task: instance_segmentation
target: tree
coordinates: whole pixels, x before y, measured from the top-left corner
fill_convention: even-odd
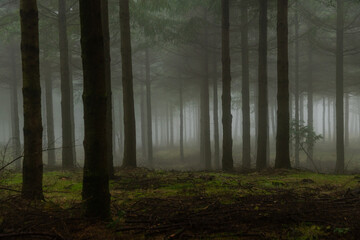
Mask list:
[[[296,3],[295,22],[295,119],[296,123],[300,122],[299,111],[300,111],[299,106],[299,100],[300,102],[299,93],[300,95],[299,86],[299,30],[300,26],[299,22],[298,5],[298,0],[296,0],[295,5]],[[298,167],[300,166],[299,151],[299,147],[300,141],[299,136],[295,136],[295,166]],[[299,130],[299,126],[297,123],[296,128],[296,132],[297,131]]]
[[[250,121],[250,104],[249,81],[249,60],[248,37],[248,4],[249,4],[248,0],[242,0],[241,15],[241,20],[242,24],[241,31],[241,36],[242,58],[242,101],[243,129],[243,133],[242,160],[243,168],[247,168],[247,169],[251,167],[251,152]]]
[[[277,122],[276,151],[275,168],[290,168],[291,166],[290,162],[289,143],[290,138],[289,133],[290,124],[289,101],[289,79],[288,72],[289,74],[288,51],[288,0],[278,0],[277,7],[278,11],[277,16],[277,43],[278,47],[277,56],[278,85],[277,100],[278,101]]]
[[[22,197],[26,199],[43,199],[42,182],[43,173],[42,150],[42,135],[41,100],[40,74],[39,63],[39,36],[38,17],[37,0],[20,0],[21,38],[22,70],[23,72],[23,98],[24,120],[24,149],[23,174]]]
[[[222,79],[223,83],[222,90],[222,110],[223,114],[222,118],[223,128],[223,149],[222,168],[227,171],[233,169],[233,164],[232,147],[233,143],[232,136],[232,125],[231,102],[231,80],[230,57],[230,36],[229,5],[229,0],[222,0],[221,4],[222,14]]]
[[[75,164],[75,158],[73,149],[74,145],[73,132],[74,130],[72,124],[73,120],[72,119],[71,109],[73,106],[71,102],[72,97],[70,96],[73,94],[71,90],[72,88],[70,85],[72,84],[70,76],[69,57],[69,51],[67,33],[66,1],[67,0],[58,0],[59,8],[58,18],[59,30],[59,40],[60,58],[60,62],[61,90],[61,104],[62,126],[62,165],[63,169],[70,169],[74,168]]]
[[[136,167],[136,135],[135,112],[134,107],[133,84],[132,61],[131,45],[130,24],[129,4],[129,0],[119,0],[120,12],[120,21],[121,43],[122,69],[123,98],[124,118],[124,152],[123,167]]]
[[[344,173],[344,88],[343,84],[344,72],[344,4],[342,0],[337,0],[337,15],[336,44],[336,105],[336,149],[337,155],[335,172],[339,174]]]
[[[147,113],[146,111],[147,123],[147,153],[148,161],[151,168],[153,164],[153,152],[152,131],[152,114],[151,93],[151,84],[150,67],[149,50],[150,49],[146,48],[145,53],[145,58],[146,78],[146,100],[147,108],[146,106]]]
[[[106,136],[107,101],[108,101],[105,78],[106,74],[103,31],[101,13],[101,0],[94,0],[90,2],[86,0],[80,0],[81,43],[84,83],[83,97],[84,109],[84,124],[85,128],[84,145],[85,156],[82,197],[84,201],[85,215],[89,217],[108,218],[110,213],[109,177],[107,163],[107,145]]]
[[[102,21],[104,41],[105,65],[105,70],[106,90],[108,99],[107,103],[106,130],[107,152],[107,159],[109,175],[111,178],[114,176],[113,151],[113,124],[112,120],[113,112],[112,102],[111,77],[111,67],[110,44],[109,21],[108,10],[108,0],[101,0]]]
[[[259,0],[260,7],[259,28],[260,31],[259,36],[259,75],[258,90],[259,94],[258,109],[259,113],[258,129],[257,158],[256,167],[259,171],[265,168],[267,163],[267,151],[268,129],[268,108],[267,69],[267,0]]]

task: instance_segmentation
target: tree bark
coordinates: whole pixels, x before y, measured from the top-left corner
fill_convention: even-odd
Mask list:
[[[243,144],[242,149],[242,167],[248,170],[251,166],[251,142],[250,131],[251,127],[250,120],[250,95],[249,90],[250,92],[249,85],[249,60],[248,37],[248,4],[249,4],[248,0],[242,0],[241,15],[241,20],[242,24],[241,29],[241,37],[242,59],[242,113],[243,117],[242,126],[242,140]]]
[[[54,167],[56,163],[55,148],[55,140],[54,127],[53,106],[53,89],[51,71],[51,67],[46,56],[46,54],[43,55],[45,55],[44,66],[44,75],[45,87],[46,109],[46,115],[47,137],[47,148],[48,148],[47,152],[48,156],[48,166],[50,167]]]
[[[153,164],[153,143],[152,124],[153,126],[152,119],[152,108],[151,89],[151,85],[150,66],[149,51],[150,50],[146,49],[145,54],[146,78],[146,100],[147,108],[146,106],[147,112],[147,151],[148,163],[151,168]]]
[[[71,169],[75,166],[73,150],[74,145],[73,136],[73,132],[71,116],[71,104],[70,99],[72,94],[70,84],[72,84],[70,81],[69,55],[69,51],[67,33],[66,0],[58,0],[59,8],[58,20],[59,28],[59,38],[60,60],[61,89],[61,105],[62,127],[62,165],[63,169]]]
[[[217,65],[216,56],[214,52],[213,57],[213,106],[213,111],[214,131],[214,165],[215,169],[219,169],[220,167],[220,159],[219,140],[219,130],[218,111],[218,90],[217,75],[218,77],[217,69]]]
[[[278,64],[277,68],[278,74],[278,88],[277,99],[278,103],[277,120],[276,154],[275,164],[275,168],[291,168],[290,162],[289,143],[289,120],[290,122],[289,115],[289,78],[288,74],[289,69],[288,56],[288,0],[278,0],[277,30],[278,54]]]
[[[295,20],[295,120],[296,124],[295,129],[296,132],[299,132],[299,125],[300,121],[299,110],[300,112],[299,105],[299,97],[300,93],[299,88],[299,26],[300,28],[298,9],[298,0],[296,0],[295,5],[296,3]],[[295,167],[298,168],[300,167],[299,146],[300,146],[300,136],[296,133],[295,140]]]
[[[348,147],[349,145],[349,135],[350,131],[349,127],[350,113],[350,107],[349,103],[350,99],[348,98],[350,98],[348,93],[346,93],[345,96],[345,121],[344,128],[345,128],[344,132],[345,138],[345,147]]]
[[[222,164],[223,170],[228,171],[233,169],[233,162],[232,149],[233,145],[232,134],[232,125],[231,102],[231,85],[230,50],[230,31],[229,8],[229,0],[222,0],[222,63],[222,78],[223,82],[222,95],[222,108],[223,114],[222,118],[223,128],[223,153]]]
[[[267,0],[259,0],[260,8],[260,12],[259,27],[260,31],[259,36],[259,76],[258,89],[259,95],[258,104],[259,118],[258,125],[257,158],[256,167],[258,171],[266,168],[267,163],[266,159],[267,159],[268,121],[268,100],[267,77]]]
[[[113,117],[112,119],[113,111],[112,97],[111,68],[110,42],[109,23],[108,4],[108,0],[102,0],[101,5],[102,23],[104,40],[105,72],[106,92],[108,99],[106,109],[106,130],[107,152],[107,159],[109,175],[110,179],[114,177],[114,173],[113,150]]]
[[[339,174],[344,173],[344,130],[344,88],[343,84],[344,68],[343,63],[344,65],[344,57],[343,53],[344,49],[344,4],[342,0],[337,0],[337,32],[336,34],[337,38],[336,61],[336,144],[337,156],[335,172]]]
[[[206,171],[211,169],[211,155],[210,132],[210,120],[209,97],[209,72],[208,41],[208,31],[207,26],[205,26],[204,35],[204,40],[205,44],[203,54],[203,75],[200,88],[200,94],[201,114],[200,118],[201,124],[200,126],[201,130],[201,150],[202,148],[201,155],[201,163],[204,167]],[[205,21],[207,21],[206,16],[205,17]]]
[[[109,174],[107,160],[107,141],[104,141],[107,135],[106,131],[107,115],[107,101],[109,101],[107,94],[105,53],[101,10],[101,0],[94,0],[90,2],[87,0],[80,0],[81,45],[82,51],[82,56],[84,87],[83,93],[84,113],[84,124],[85,128],[84,145],[85,159],[84,168],[82,197],[86,216],[106,219],[110,217]]]
[[[37,0],[20,0],[21,39],[22,67],[23,79],[23,100],[24,122],[24,149],[23,172],[22,178],[23,182],[22,187],[22,197],[26,199],[43,199],[42,181],[43,177],[42,146],[42,134],[43,130],[42,126],[41,107],[41,92],[40,81],[39,58],[39,38],[38,17]]]
[[[146,108],[144,88],[143,86],[140,86],[140,91],[141,91],[140,95],[141,99],[140,98],[141,124],[141,133],[142,151],[142,156],[145,161],[147,158],[147,135],[146,130],[147,132],[146,125],[146,120],[147,122],[146,113]]]
[[[122,62],[122,73],[123,95],[124,121],[124,152],[123,167],[137,167],[136,158],[136,129],[135,116],[134,103],[133,84],[132,61],[131,44],[130,25],[129,4],[129,0],[119,0],[120,10],[121,50]]]

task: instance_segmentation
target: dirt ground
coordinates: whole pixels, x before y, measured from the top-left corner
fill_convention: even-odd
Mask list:
[[[117,179],[111,181],[112,207],[113,220],[104,223],[82,218],[81,201],[77,195],[82,192],[75,184],[82,176],[78,173],[53,173],[44,180],[58,179],[51,186],[45,187],[46,202],[26,202],[18,196],[19,184],[16,179],[1,184],[0,205],[0,239],[148,239],[360,239],[360,188],[358,187],[360,178],[356,175],[344,176],[321,175],[299,172],[281,172],[270,170],[260,174],[256,173],[244,174],[238,173],[228,174],[223,173],[183,172],[137,170],[120,172]],[[64,195],[73,196],[64,199]]]

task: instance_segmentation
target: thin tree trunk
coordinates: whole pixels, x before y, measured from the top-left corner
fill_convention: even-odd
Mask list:
[[[308,117],[307,124],[310,129],[313,129],[313,71],[313,58],[311,44],[310,42],[308,56],[309,57],[308,62],[308,75],[309,73],[307,80],[307,117]],[[307,147],[307,166],[309,167],[311,166],[311,162],[313,158],[313,145],[311,139],[308,140],[309,143]]]
[[[344,66],[343,67],[344,57],[343,53],[344,49],[344,4],[342,0],[337,0],[337,39],[336,62],[336,146],[337,154],[336,167],[335,172],[339,174],[343,173],[344,171],[344,136],[344,88],[343,84]]]
[[[331,118],[331,101],[329,96],[328,98],[328,138],[331,143],[332,139],[332,133]]]
[[[11,97],[10,102],[11,100],[11,112],[12,132],[12,142],[14,157],[15,158],[19,157],[21,154],[20,132],[19,121],[18,100],[18,78],[16,65],[16,61],[15,48],[14,44],[11,44],[10,48],[11,52],[11,57],[10,55],[11,63],[11,76],[12,80],[10,96]],[[17,170],[21,170],[21,159],[20,159],[15,162],[15,166]]]
[[[146,111],[147,121],[147,151],[148,163],[151,168],[153,164],[153,147],[152,126],[152,109],[151,88],[151,83],[150,68],[149,51],[147,48],[145,51],[145,57],[146,77],[146,100],[147,108],[146,106],[147,112]]]
[[[278,89],[277,98],[278,102],[277,123],[276,154],[275,164],[275,168],[291,168],[290,162],[289,143],[289,120],[290,122],[289,115],[289,78],[288,73],[289,69],[288,56],[288,0],[278,0],[277,34],[278,50]]]
[[[129,4],[129,0],[119,0],[120,6],[120,20],[121,42],[122,70],[123,97],[124,119],[124,154],[123,167],[137,167],[136,158],[136,127],[135,118],[134,101],[133,84],[132,61],[131,44],[130,25]]]
[[[205,26],[204,41],[205,43],[203,55],[203,75],[201,84],[200,89],[200,98],[201,112],[200,117],[201,125],[200,123],[201,132],[200,137],[201,135],[201,143],[200,141],[202,151],[201,152],[201,163],[204,167],[206,171],[211,169],[211,155],[210,132],[210,120],[209,97],[209,70],[208,43],[208,33],[207,26]],[[206,15],[205,20],[206,22]]]
[[[69,56],[69,51],[67,33],[66,0],[58,0],[59,8],[58,20],[59,28],[59,44],[60,54],[61,96],[61,105],[62,127],[62,165],[63,169],[70,169],[74,168],[73,146],[74,144],[72,137],[73,137],[73,133],[71,115],[70,111],[71,107],[70,100],[72,92],[70,92],[70,79]]]
[[[218,91],[217,74],[218,76],[217,69],[217,65],[216,56],[214,52],[213,57],[213,71],[214,69],[213,78],[213,111],[214,131],[214,165],[215,169],[219,169],[220,167],[220,159],[219,140],[219,133],[218,108]]]
[[[180,143],[180,158],[181,162],[184,162],[184,155],[183,132],[184,131],[183,126],[183,87],[182,82],[181,82],[179,90],[179,94],[180,110]]]
[[[323,130],[322,128],[323,136],[323,141],[325,141],[326,133],[326,99],[327,98],[323,97],[323,107],[322,105],[323,109],[322,120]]]
[[[140,100],[141,118],[141,132],[142,150],[142,155],[144,160],[148,159],[147,158],[147,145],[146,147],[147,141],[147,135],[146,130],[147,132],[146,125],[146,112],[144,87],[142,85],[140,88],[141,92],[140,94],[141,100]]]
[[[232,125],[231,102],[231,83],[230,44],[230,36],[229,5],[229,0],[222,0],[222,69],[222,78],[223,82],[222,97],[222,108],[223,114],[222,118],[223,126],[223,155],[222,164],[223,170],[229,171],[233,169],[233,160],[232,149],[233,145],[232,134]]]
[[[22,178],[23,182],[22,187],[22,197],[26,199],[43,199],[42,181],[43,177],[42,146],[42,134],[43,130],[42,126],[41,107],[41,92],[40,81],[39,58],[39,38],[38,17],[37,0],[20,0],[21,39],[22,69],[23,77],[23,98],[24,120],[24,149],[23,172]]]
[[[249,85],[249,60],[248,37],[248,4],[249,4],[248,0],[242,0],[241,15],[241,20],[242,24],[241,29],[241,37],[242,59],[242,115],[243,119],[242,124],[242,167],[248,170],[251,166],[251,142],[250,131],[251,127],[250,122],[250,95],[249,90],[250,92]]]
[[[259,0],[260,7],[259,28],[260,29],[259,40],[259,75],[258,89],[259,94],[258,105],[259,114],[258,112],[259,119],[258,124],[257,157],[256,167],[258,171],[266,168],[267,162],[267,157],[268,123],[268,100],[267,77],[267,0]]]
[[[298,0],[296,0],[295,5],[296,3],[295,20],[295,124],[296,122],[295,131],[299,132],[300,117],[299,114],[299,93],[300,95],[299,88],[299,26],[300,28],[299,23],[298,4]],[[300,137],[297,133],[295,139],[295,167],[299,168],[300,166],[299,150],[300,144]]]
[[[348,147],[349,145],[349,123],[350,117],[349,98],[350,98],[348,93],[346,93],[345,96],[345,125],[344,123],[345,131],[345,146]]]
[[[50,167],[54,167],[56,163],[55,150],[55,144],[54,127],[53,106],[53,92],[52,94],[53,89],[51,71],[51,67],[49,63],[47,58],[45,56],[44,65],[44,75],[45,87],[46,109],[46,113],[47,135],[47,145],[48,151],[47,149],[48,159],[48,166]]]

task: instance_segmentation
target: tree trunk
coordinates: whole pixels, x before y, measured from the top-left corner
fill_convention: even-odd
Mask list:
[[[67,33],[66,3],[66,0],[58,0],[59,8],[58,20],[59,28],[59,40],[60,58],[61,92],[61,104],[62,126],[62,165],[63,169],[70,169],[74,168],[73,146],[74,144],[72,137],[73,137],[73,133],[71,115],[71,107],[70,100],[72,92],[70,92],[70,78],[69,57],[69,53]]]
[[[339,174],[344,173],[344,95],[344,89],[343,82],[344,68],[343,64],[344,60],[343,50],[344,52],[344,4],[342,0],[337,0],[337,38],[336,61],[336,146],[337,154],[336,167],[335,172]]]
[[[146,120],[146,113],[145,98],[144,87],[142,86],[140,86],[140,91],[141,91],[140,95],[141,99],[140,100],[141,118],[141,132],[142,150],[142,156],[145,161],[147,158],[147,148],[146,143],[147,145]]]
[[[243,119],[242,124],[242,140],[243,144],[242,149],[242,167],[245,169],[249,169],[251,166],[251,145],[250,128],[251,130],[250,121],[250,110],[249,75],[249,60],[248,37],[248,4],[249,4],[248,0],[242,0],[241,15],[241,20],[242,24],[241,29],[241,37],[242,59],[242,115]]]
[[[39,44],[38,17],[37,0],[20,0],[21,39],[22,66],[23,80],[23,89],[24,133],[24,149],[23,172],[22,197],[26,199],[43,199],[42,183],[43,173],[42,150],[42,134],[43,130],[42,126],[41,107],[41,92],[40,81],[39,58]]]
[[[275,164],[275,168],[291,168],[290,162],[289,143],[289,115],[289,78],[288,73],[289,69],[288,56],[288,0],[278,0],[277,30],[278,54],[278,64],[277,68],[278,74],[278,88],[277,99],[278,103],[277,120],[276,154]]]
[[[268,100],[267,77],[267,0],[259,0],[260,8],[260,12],[259,27],[260,31],[259,36],[259,74],[258,91],[259,95],[258,104],[259,117],[258,126],[257,156],[256,168],[259,170],[266,168],[267,160],[268,121]]]
[[[106,130],[107,152],[107,159],[109,175],[110,179],[114,177],[113,149],[113,123],[112,119],[113,111],[112,103],[111,74],[111,67],[110,44],[109,22],[108,7],[108,0],[102,0],[101,3],[102,25],[103,29],[104,43],[105,65],[105,73],[106,89],[106,93],[108,98],[106,110],[107,110],[106,115]]]
[[[344,132],[345,136],[345,146],[348,147],[349,147],[349,125],[350,115],[350,111],[349,106],[350,108],[349,102],[349,98],[350,98],[348,93],[346,93],[345,96],[345,122],[344,126],[345,128]]]
[[[19,123],[18,99],[18,79],[16,63],[15,45],[11,44],[10,48],[11,52],[11,57],[10,55],[11,63],[11,76],[12,80],[10,96],[11,108],[11,112],[12,132],[12,143],[14,155],[14,158],[21,156],[20,130]],[[15,162],[15,166],[17,170],[21,170],[21,159],[20,159]]]
[[[308,62],[308,75],[309,73],[307,80],[307,118],[308,116],[307,124],[310,129],[313,129],[313,72],[312,74],[313,69],[312,68],[314,63],[313,62],[313,58],[311,44],[310,42],[308,56],[309,57]],[[311,168],[311,162],[313,158],[313,146],[312,141],[310,138],[308,141],[309,143],[307,147],[307,166]]]
[[[219,140],[219,133],[218,108],[218,90],[217,75],[218,77],[217,69],[217,65],[216,56],[214,52],[213,57],[213,106],[213,111],[214,131],[214,165],[215,169],[219,169],[220,167],[220,159]]]
[[[209,66],[208,61],[209,63],[208,54],[208,33],[207,26],[205,26],[204,41],[205,43],[203,55],[203,75],[200,88],[200,100],[201,112],[200,119],[201,123],[200,127],[201,135],[200,133],[201,138],[200,142],[202,151],[201,152],[201,163],[206,170],[211,170],[211,155],[210,132],[210,125],[209,92]],[[205,17],[205,21],[207,21],[206,16]]]
[[[233,144],[232,135],[232,125],[231,102],[231,85],[230,52],[230,36],[229,5],[229,0],[222,0],[222,78],[223,82],[222,97],[222,108],[223,114],[222,118],[223,128],[223,155],[222,164],[223,170],[227,171],[233,169],[233,163],[232,148]]]
[[[332,133],[331,118],[331,101],[329,96],[328,98],[328,138],[331,143],[332,139]]]
[[[153,147],[152,126],[152,113],[151,86],[150,65],[149,55],[149,51],[150,50],[146,49],[145,54],[146,78],[146,100],[147,108],[146,106],[147,112],[147,151],[148,163],[151,168],[153,164]]]
[[[299,125],[300,121],[299,110],[299,93],[300,95],[299,88],[299,26],[299,17],[297,7],[298,9],[298,0],[296,0],[295,5],[296,3],[295,22],[295,124],[296,122],[295,131],[299,133]],[[295,139],[295,167],[298,168],[300,167],[299,149],[300,143],[300,137],[297,133]]]
[[[83,101],[84,103],[84,124],[85,128],[84,145],[85,158],[84,169],[82,198],[84,202],[85,215],[89,217],[109,218],[110,212],[109,174],[107,160],[107,146],[106,135],[107,102],[109,99],[107,95],[106,70],[103,30],[102,25],[101,4],[101,0],[93,0],[90,5],[87,0],[80,0],[81,45],[82,51],[82,59],[84,79]]]
[[[323,97],[323,107],[322,120],[323,130],[322,128],[323,136],[323,141],[325,141],[326,133],[326,99],[327,98]]]
[[[130,25],[129,4],[129,0],[119,0],[120,6],[120,19],[121,41],[122,70],[123,97],[124,119],[124,154],[123,167],[137,167],[136,158],[136,129],[135,116],[134,103],[133,84],[132,61],[131,44]]]
[[[184,119],[183,118],[183,86],[182,82],[181,82],[179,90],[179,94],[180,110],[180,144],[180,158],[181,162],[184,162],[184,155],[183,132],[184,131],[183,127],[183,123]]]
[[[52,94],[53,89],[51,71],[51,67],[46,56],[45,55],[44,66],[44,75],[45,87],[46,109],[46,115],[47,137],[47,145],[48,151],[47,149],[48,159],[48,166],[50,167],[54,167],[56,163],[55,150],[55,140],[54,127],[53,106],[53,92]]]

